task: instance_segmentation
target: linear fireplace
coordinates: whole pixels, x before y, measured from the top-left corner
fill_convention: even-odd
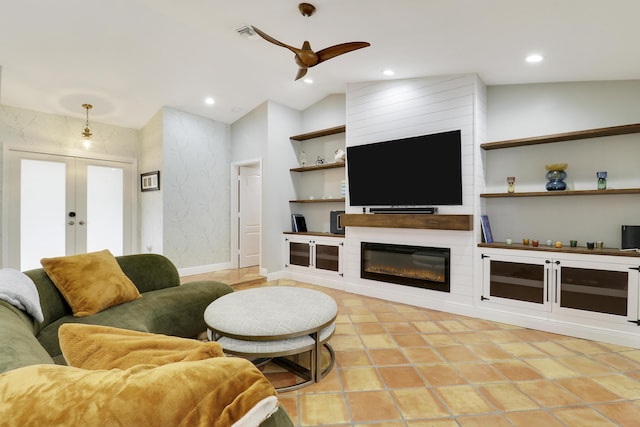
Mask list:
[[[441,248],[361,242],[361,277],[368,279],[446,292],[450,292],[450,248]]]

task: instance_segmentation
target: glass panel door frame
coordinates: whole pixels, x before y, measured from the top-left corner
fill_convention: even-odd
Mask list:
[[[552,287],[553,283],[552,276],[552,264],[549,259],[543,258],[514,256],[494,253],[483,254],[482,261],[482,300],[487,303],[504,305],[526,309],[532,309],[538,311],[551,312],[552,308]],[[491,286],[492,262],[498,262],[513,263],[514,265],[521,264],[525,267],[534,266],[540,266],[541,275],[537,280],[542,283],[542,302],[533,302],[509,298],[502,298],[499,296],[492,295]],[[514,286],[517,284],[526,287],[533,284],[528,279],[518,278],[513,278]]]
[[[4,267],[20,268],[20,255],[11,248],[20,238],[20,209],[15,209],[15,205],[20,205],[20,158],[51,161],[57,160],[66,164],[73,163],[80,166],[81,174],[85,174],[87,166],[113,166],[123,169],[123,243],[122,254],[131,254],[138,244],[137,233],[137,163],[135,159],[81,152],[75,152],[51,149],[33,149],[4,145],[3,151],[2,220],[2,262]],[[70,206],[69,197],[74,197],[77,190],[68,184],[66,205]],[[86,219],[86,212],[77,212],[78,216],[83,215]],[[42,212],[46,212],[45,205]]]
[[[638,286],[638,274],[629,268],[628,264],[605,263],[591,262],[561,258],[558,263],[554,263],[554,275],[557,297],[554,301],[554,311],[561,315],[564,314],[592,319],[618,323],[625,323],[629,320],[637,320],[638,306],[637,290]],[[621,293],[626,292],[626,297],[627,311],[626,315],[617,315],[584,309],[572,308],[564,306],[562,301],[563,295],[563,291],[572,290],[575,288],[579,289],[585,286],[573,285],[563,280],[563,270],[568,271],[565,269],[576,269],[588,271],[617,272],[626,274],[626,289],[619,289],[604,287],[596,287],[591,291],[587,291],[596,294],[601,291],[603,297],[620,297]]]

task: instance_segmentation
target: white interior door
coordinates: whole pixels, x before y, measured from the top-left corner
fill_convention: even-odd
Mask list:
[[[8,186],[4,186],[9,194],[8,231],[8,250],[4,252],[8,266],[22,270],[26,270],[40,267],[40,258],[68,255],[108,249],[115,255],[129,253],[131,249],[132,212],[131,189],[127,184],[132,178],[132,163],[10,150],[8,156]]]
[[[261,176],[259,166],[252,165],[250,166],[243,166],[239,168],[239,235],[239,267],[241,268],[259,265],[260,261],[260,244],[261,224],[260,220],[261,200]]]

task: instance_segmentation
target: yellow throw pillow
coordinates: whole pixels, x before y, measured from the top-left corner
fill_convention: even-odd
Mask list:
[[[0,423],[3,427],[44,426],[132,426],[160,427],[175,426],[191,427],[195,426],[228,427],[244,419],[258,408],[267,405],[262,417],[249,425],[257,425],[277,409],[276,390],[254,365],[246,359],[219,357],[197,361],[172,363],[156,367],[152,365],[138,365],[128,369],[92,370],[56,365],[33,365],[12,370],[0,375]]]
[[[86,369],[127,369],[139,364],[164,365],[169,363],[185,361],[192,361],[224,356],[221,346],[215,342],[201,342],[197,340],[144,332],[140,332],[105,326],[71,323],[67,323],[60,326],[58,333],[61,350],[68,365]]]
[[[70,256],[51,258],[42,258],[41,263],[46,272],[72,309],[74,316],[83,317],[96,313],[112,306],[142,297],[134,284],[123,272],[114,256],[107,250],[102,251]]]

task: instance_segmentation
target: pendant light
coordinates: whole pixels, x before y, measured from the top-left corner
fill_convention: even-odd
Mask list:
[[[86,149],[88,149],[91,143],[91,139],[92,135],[91,131],[89,127],[89,110],[93,108],[91,104],[84,103],[86,104],[82,104],[82,106],[86,111],[86,119],[85,126],[83,130],[81,135],[82,135],[83,144]]]

